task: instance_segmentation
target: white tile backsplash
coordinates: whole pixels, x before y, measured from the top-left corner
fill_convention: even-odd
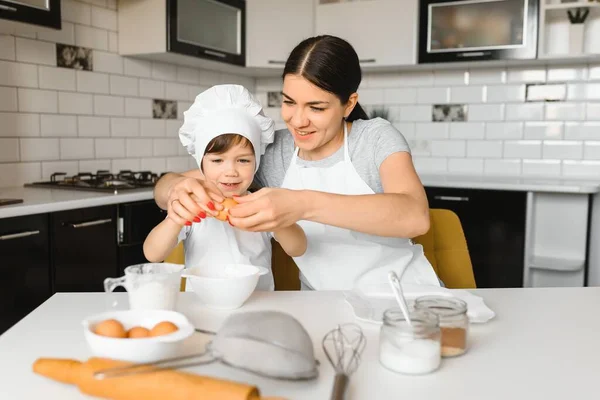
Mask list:
[[[93,159],[95,160],[83,160],[79,161],[79,172],[81,173],[86,172],[91,173],[95,173],[100,170],[111,171],[111,164],[110,160],[99,160]]]
[[[567,177],[597,179],[600,174],[600,161],[584,160],[564,160],[562,167],[562,176]]]
[[[179,100],[188,101],[189,99],[188,86],[183,84],[178,83],[166,82],[166,98],[172,100]]]
[[[583,158],[586,160],[600,160],[600,141],[585,141],[584,143],[584,147]]]
[[[186,83],[191,84],[195,84],[199,82],[199,71],[195,69],[181,66],[177,66],[176,78],[178,82]]]
[[[588,71],[587,67],[568,67],[564,68],[560,67],[561,68],[548,68],[547,75],[547,79],[549,82],[560,81],[571,81],[586,80],[588,75]]]
[[[600,122],[590,121],[583,122],[565,122],[565,129],[564,138],[570,140],[600,140]]]
[[[469,72],[457,71],[434,71],[434,82],[433,82],[435,86],[444,86],[461,85],[468,84],[469,80]]]
[[[81,93],[63,92],[59,92],[58,94],[59,112],[63,114],[67,114],[88,115],[93,114],[93,96],[90,94]]]
[[[513,176],[521,174],[521,159],[486,159],[484,162],[484,174],[495,176]]]
[[[34,161],[59,160],[59,139],[41,138],[22,138],[20,141],[20,161]]]
[[[109,78],[108,74],[104,73],[91,72],[85,71],[77,71],[77,90],[80,92],[90,93],[105,94],[109,94]]]
[[[94,71],[100,72],[104,72],[114,74],[122,74],[124,69],[123,64],[123,58],[117,54],[101,51],[94,51],[93,56]]]
[[[435,157],[465,157],[466,153],[466,145],[465,141],[459,140],[431,140],[431,155]]]
[[[529,158],[534,159],[541,158],[542,152],[542,142],[538,140],[522,140],[518,141],[504,141],[504,152],[503,154],[504,158],[522,158],[520,159]]]
[[[525,100],[526,89],[525,85],[498,85],[494,86],[487,86],[487,103],[501,103],[520,102],[524,102]]]
[[[452,159],[448,159],[448,172],[452,174],[463,175],[481,175],[483,172],[484,159],[480,159],[450,158]]]
[[[139,136],[139,120],[135,118],[111,118],[111,136],[116,137],[132,137]]]
[[[528,121],[543,120],[544,116],[544,103],[528,103],[526,104],[506,104],[506,120]]]
[[[78,46],[107,51],[108,49],[108,31],[92,27],[80,25],[75,25],[75,44]]]
[[[41,121],[41,136],[52,137],[66,137],[77,136],[77,117],[70,115],[46,114],[40,115]]]
[[[110,117],[100,117],[82,116],[78,116],[78,136],[83,137],[99,137],[110,136]]]
[[[585,105],[582,103],[572,103],[554,102],[552,103],[546,103],[546,113],[545,120],[585,120]]]
[[[475,84],[473,85],[484,84],[502,84],[506,82],[506,71],[503,69],[471,69],[469,72],[469,84]]]
[[[95,157],[100,159],[107,158],[121,158],[125,157],[125,139],[114,139],[95,139]]]
[[[4,87],[0,86],[0,111],[17,111],[18,107],[17,96],[17,89],[13,87]],[[20,111],[25,111],[24,109]]]
[[[125,99],[125,115],[133,117],[143,117],[152,118],[152,101],[149,99],[129,98],[129,97]]]
[[[501,139],[505,140],[516,139],[523,139],[523,122],[490,122],[485,124],[485,135],[486,139]]]
[[[38,73],[37,66],[30,64],[21,63],[6,61],[0,61],[0,85],[26,87],[38,87]]]
[[[161,81],[157,81],[148,79],[139,79],[139,88],[140,96],[143,97],[157,99],[161,99],[165,97],[165,83]]]
[[[100,7],[92,7],[91,12],[91,25],[97,28],[100,28],[112,31],[117,31],[117,11],[104,8]]]
[[[580,141],[569,141],[563,140],[555,141],[551,140],[543,141],[543,147],[542,154],[544,159],[583,159],[583,143]]]
[[[415,122],[422,122],[431,121],[432,117],[432,109],[430,105],[408,105],[406,106],[401,106],[400,111],[400,117],[402,121]]]
[[[94,99],[94,114],[98,115],[111,116],[121,116],[125,115],[125,100],[121,97],[101,95],[95,95],[93,101]]]
[[[519,68],[512,68],[508,69],[507,80],[508,83],[516,82],[539,83],[546,81],[546,69],[535,69],[525,68],[527,69]]]
[[[560,176],[561,172],[561,160],[532,160],[526,159],[522,161],[522,174],[525,176],[536,177],[555,177]]]
[[[78,138],[76,139],[60,139],[60,156],[61,160],[67,160],[90,159],[94,158],[94,139],[89,138]]]
[[[14,162],[19,161],[19,139],[13,138],[0,138],[0,162]]]
[[[179,150],[180,144],[179,140],[175,139],[157,139],[153,140],[154,146],[153,152],[154,156],[175,156],[179,154]]]
[[[158,62],[152,62],[151,74],[152,78],[167,81],[177,81],[177,66]]]
[[[500,121],[504,119],[504,105],[500,104],[474,104],[468,106],[468,121]]]
[[[426,88],[419,88],[417,91],[417,103],[422,104],[442,104],[450,102],[450,88],[442,88],[434,87],[430,88],[424,87]]]
[[[372,105],[376,105],[384,103],[383,96],[383,92],[379,89],[372,89],[366,88],[364,89],[358,89],[359,101],[361,104]]]
[[[56,91],[30,89],[18,88],[18,95],[19,111],[24,112],[58,113],[58,95]],[[3,97],[0,89],[0,99]],[[2,101],[0,100],[0,105]]]
[[[418,139],[443,139],[448,138],[449,134],[449,123],[435,123],[429,122],[427,123],[416,123],[415,137]]]
[[[15,37],[10,35],[0,34],[0,59],[7,60],[15,60],[16,56],[15,53]]]
[[[539,139],[552,140],[561,139],[563,135],[564,123],[562,122],[526,122],[524,126],[524,139]]]
[[[383,89],[383,104],[415,104],[417,101],[417,89],[413,88],[392,88],[388,89]]]
[[[471,86],[467,87],[452,87],[450,91],[450,102],[455,103],[481,103],[486,101],[487,93],[487,87],[483,86]]]
[[[166,124],[165,120],[161,119],[140,119],[140,135],[143,137],[163,137],[167,136],[166,133]]]
[[[68,22],[63,22],[61,30],[55,30],[51,29],[45,30],[41,30],[37,32],[37,39],[50,42],[66,44],[73,45],[75,44],[75,24]]]
[[[126,139],[126,157],[151,157],[153,154],[153,150],[154,140],[150,139]]]
[[[124,66],[124,74],[134,76],[145,78],[150,78],[152,70],[152,65],[150,61],[136,59],[130,58],[123,58]]]
[[[160,171],[166,171],[167,166],[166,159],[164,158],[142,158],[141,161],[141,170]]]
[[[22,62],[56,66],[56,45],[53,43],[22,38],[16,37],[16,60]]]
[[[72,22],[84,25],[91,25],[91,6],[83,3],[71,0],[62,0],[61,5],[61,16],[63,20]]]
[[[133,77],[120,76],[116,75],[110,75],[110,93],[114,95],[131,96],[136,96],[139,94],[138,83],[138,79]]]
[[[450,135],[449,135],[451,139],[483,139],[485,132],[485,124],[477,122],[458,122],[450,124]]]
[[[41,66],[39,68],[39,87],[43,89],[50,89],[70,91],[76,91],[76,75],[74,70],[62,68]]]
[[[39,114],[17,113],[12,113],[0,112],[0,137],[21,137],[40,136],[40,118]]]
[[[484,158],[482,159],[500,158],[502,157],[503,147],[503,142],[495,140],[467,140],[467,157],[470,158]]]

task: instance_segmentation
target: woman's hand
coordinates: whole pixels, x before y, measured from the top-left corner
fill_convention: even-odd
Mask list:
[[[303,192],[292,190],[276,188],[263,188],[256,192],[243,197],[234,197],[239,204],[229,210],[229,220],[232,225],[240,229],[251,231],[273,231],[290,226],[303,218],[304,208]]]
[[[223,196],[215,185],[205,180],[194,177],[184,175],[180,175],[169,179],[167,206],[168,217],[176,223],[182,225],[193,222],[197,222],[208,215],[216,215],[222,208],[221,203],[223,200]],[[165,190],[165,187],[157,185],[157,190]]]

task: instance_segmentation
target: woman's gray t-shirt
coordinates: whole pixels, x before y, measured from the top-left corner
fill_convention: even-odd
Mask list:
[[[379,173],[379,168],[385,159],[390,155],[397,152],[411,152],[408,144],[403,135],[392,125],[386,120],[379,118],[368,120],[358,120],[354,121],[348,135],[349,154],[353,165],[359,175],[375,193],[384,193]],[[292,134],[286,129],[275,131],[274,142],[268,146],[265,153],[261,158],[259,170],[255,176],[255,183],[260,187],[281,187],[294,152],[294,143]],[[339,150],[330,156],[321,160],[313,161],[308,161],[298,158],[298,164],[304,166],[324,168],[334,165],[344,159],[343,145]]]

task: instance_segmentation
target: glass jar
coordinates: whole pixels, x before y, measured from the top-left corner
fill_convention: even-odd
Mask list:
[[[441,338],[437,315],[426,311],[418,310],[410,312],[411,325],[407,322],[399,308],[392,308],[385,311],[383,317],[383,324],[380,332],[379,355],[380,363],[385,367],[393,371],[405,374],[425,374],[435,371],[439,367],[441,360]]]
[[[416,299],[414,306],[415,310],[425,310],[433,313],[438,316],[441,333],[442,353],[442,357],[452,357],[461,355],[465,353],[467,349],[467,342],[469,327],[469,320],[467,314],[467,304],[463,301],[457,298],[438,296],[423,296]]]

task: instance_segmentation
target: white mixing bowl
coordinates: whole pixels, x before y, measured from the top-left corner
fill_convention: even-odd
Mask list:
[[[140,363],[152,362],[180,355],[185,339],[194,334],[194,327],[183,314],[177,312],[164,310],[128,310],[124,311],[111,311],[91,316],[83,321],[84,335],[93,356]],[[178,330],[170,334],[160,336],[144,338],[115,338],[103,336],[94,333],[95,324],[108,319],[114,319],[120,322],[126,330],[136,326],[140,326],[150,329],[159,322],[168,321],[176,325]]]
[[[266,268],[257,266],[242,264],[229,264],[217,267],[212,266],[208,267],[199,266],[183,270],[182,275],[191,285],[193,291],[202,303],[208,307],[216,309],[236,309],[242,306],[254,291],[261,275],[267,274],[269,272]]]

